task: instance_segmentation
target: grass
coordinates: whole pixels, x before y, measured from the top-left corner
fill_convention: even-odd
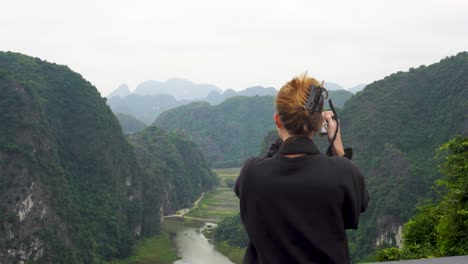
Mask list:
[[[197,221],[193,221],[185,219],[172,219],[166,220],[162,223],[162,230],[160,234],[155,236],[137,241],[134,247],[134,252],[132,256],[126,259],[108,262],[107,264],[171,264],[176,260],[180,259],[177,255],[177,251],[171,241],[171,237],[175,235],[179,230],[188,227],[186,226],[195,227],[201,227],[204,223]]]
[[[217,174],[220,179],[220,187],[223,188],[232,188],[232,186],[227,186],[226,180],[230,180],[234,182],[235,182],[239,174],[240,170],[240,168],[229,168],[227,169],[213,169],[213,171]]]
[[[236,215],[239,211],[239,201],[232,189],[224,188],[219,188],[219,189],[205,193],[204,198],[200,202],[197,207],[193,208],[186,216],[189,218],[191,217],[195,218],[202,219],[209,222],[219,222],[225,217]]]
[[[118,261],[113,261],[107,263],[109,264],[170,264],[179,259],[180,259],[177,255],[176,249],[172,245],[169,234],[168,232],[162,232],[161,234],[145,239],[138,241],[135,246],[135,253],[130,257],[126,259]]]
[[[235,215],[239,212],[239,201],[233,191],[232,186],[228,186],[228,181],[235,182],[238,176],[240,169],[238,168],[231,168],[229,169],[214,169],[213,171],[217,174],[220,179],[220,187],[216,190],[205,193],[204,197],[195,208],[194,208],[185,216],[204,220],[210,222],[220,222],[223,218]]]
[[[221,242],[223,243],[215,243],[214,245],[217,251],[218,251],[222,254],[227,257],[236,264],[242,264],[243,260],[243,257],[246,249],[244,248],[235,247],[231,246],[225,242]]]

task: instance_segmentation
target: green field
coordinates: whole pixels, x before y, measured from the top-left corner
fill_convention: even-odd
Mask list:
[[[229,189],[228,182],[229,179],[233,183],[237,177],[240,169],[215,169],[214,171],[220,179],[220,187],[215,190],[206,193],[201,201],[190,212],[185,215],[188,219],[192,218],[201,219],[210,222],[219,222],[225,217],[236,215],[239,211],[239,201],[233,191],[232,186]]]
[[[163,231],[161,234],[154,236],[150,238],[143,239],[137,242],[135,246],[135,250],[133,255],[128,258],[123,260],[115,261],[108,262],[108,264],[170,264],[179,259],[176,250],[173,246],[168,232]]]
[[[213,171],[217,174],[220,179],[220,188],[232,188],[232,186],[228,186],[226,182],[227,181],[231,181],[234,183],[238,176],[240,171],[240,168],[229,168],[225,169],[213,169]]]
[[[217,251],[218,251],[222,254],[227,257],[232,261],[237,264],[242,264],[245,251],[245,248],[240,248],[231,246],[225,242],[221,242],[223,243],[214,243],[214,245]]]
[[[180,230],[187,227],[201,227],[204,223],[197,221],[192,221],[188,219],[180,219],[175,218],[166,220],[162,224],[162,229],[160,234],[155,236],[138,241],[135,246],[133,255],[126,259],[108,262],[107,264],[171,264],[176,260],[180,259],[177,255],[177,251],[172,242],[171,239]]]
[[[221,188],[216,190],[205,193],[204,197],[196,207],[186,214],[186,218],[194,218],[202,220],[209,222],[219,222],[225,217],[236,215],[239,211],[239,202],[237,197],[231,189],[227,188]]]
[[[220,222],[224,217],[236,215],[239,211],[239,200],[233,191],[233,185],[239,174],[240,170],[239,168],[231,168],[229,169],[214,169],[213,171],[217,174],[220,179],[220,187],[216,190],[205,193],[204,197],[197,206],[190,211],[186,216],[202,219],[205,219],[210,222]],[[214,245],[217,250],[236,264],[241,264],[242,262],[245,249],[230,246],[226,243],[215,243]]]

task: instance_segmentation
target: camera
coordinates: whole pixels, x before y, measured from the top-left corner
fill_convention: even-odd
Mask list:
[[[323,122],[320,129],[320,134],[321,136],[326,135],[327,135],[328,123],[325,121],[323,121]]]

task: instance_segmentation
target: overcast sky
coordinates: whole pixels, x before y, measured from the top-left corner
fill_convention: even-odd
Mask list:
[[[347,88],[362,83],[370,83],[397,71],[434,63],[445,57],[468,50],[468,0],[417,0],[319,1],[303,0],[273,1],[237,0],[233,1],[213,0],[168,0],[164,1],[148,0],[121,1],[115,0],[81,0],[77,1],[55,0],[28,1],[16,0],[1,2],[0,29],[0,51],[15,51],[68,66],[94,84],[104,96],[123,83],[128,83],[132,91],[140,82],[151,79],[161,81],[174,77],[186,78],[198,83],[211,83],[223,89],[232,88],[238,90],[255,85],[279,87],[294,76],[306,71],[317,79],[338,83]]]

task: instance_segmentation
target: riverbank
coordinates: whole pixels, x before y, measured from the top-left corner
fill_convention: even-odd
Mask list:
[[[158,235],[137,241],[135,245],[135,250],[134,254],[130,257],[123,260],[113,261],[108,262],[107,264],[171,264],[175,261],[180,259],[177,254],[177,250],[173,247],[170,236],[168,232],[163,231]]]
[[[236,264],[242,264],[243,260],[243,257],[245,253],[245,248],[234,247],[224,242],[219,243],[215,242],[214,244],[214,248],[222,254],[228,258]]]
[[[199,239],[198,244],[205,242],[202,237],[198,237],[199,232],[195,231],[203,227],[206,222],[216,223],[220,221],[225,217],[234,215],[239,212],[239,202],[232,189],[232,185],[237,177],[239,169],[223,169],[219,170],[214,170],[220,179],[220,185],[217,189],[202,194],[197,200],[191,208],[185,208],[180,210],[173,215],[165,216],[161,228],[161,233],[155,236],[138,241],[135,246],[134,254],[130,257],[124,260],[108,262],[108,264],[172,264],[178,260],[182,261],[181,256],[184,256],[184,252],[176,244],[185,243],[193,239]],[[235,248],[223,243],[224,244],[214,244],[214,249],[235,263],[242,263],[243,249]],[[221,256],[214,256],[215,259]]]

